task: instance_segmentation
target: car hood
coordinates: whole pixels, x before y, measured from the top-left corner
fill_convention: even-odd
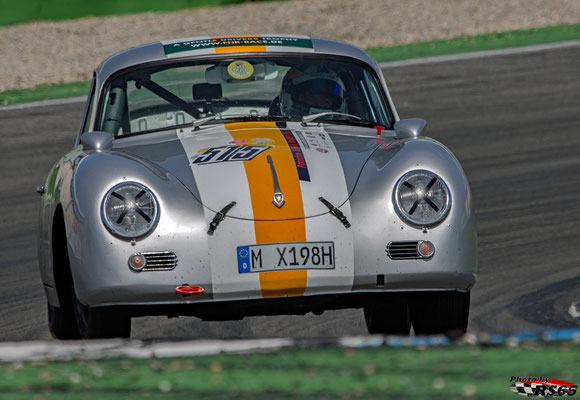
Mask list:
[[[189,128],[162,134],[151,134],[126,139],[116,140],[115,151],[156,168],[161,167],[179,179],[205,207],[217,213],[233,202],[234,206],[227,210],[228,217],[252,220],[280,220],[305,218],[327,213],[330,209],[321,201],[321,197],[334,206],[339,207],[346,202],[354,190],[361,170],[376,149],[394,148],[395,139],[377,138],[375,129],[333,125],[311,125],[304,127],[298,123],[244,122],[239,123],[206,125],[197,130]],[[273,197],[278,192],[282,194],[283,199]]]

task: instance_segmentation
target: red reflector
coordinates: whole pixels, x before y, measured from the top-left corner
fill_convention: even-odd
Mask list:
[[[204,292],[204,288],[199,286],[180,286],[175,289],[176,294],[190,295],[193,294],[203,294]]]

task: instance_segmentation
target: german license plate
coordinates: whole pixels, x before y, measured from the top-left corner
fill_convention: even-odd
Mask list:
[[[310,269],[334,269],[334,246],[333,242],[294,242],[290,243],[280,243],[244,246],[238,246],[237,251],[239,273],[246,273],[285,270]]]

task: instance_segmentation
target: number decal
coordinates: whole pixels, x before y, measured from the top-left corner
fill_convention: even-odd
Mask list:
[[[246,161],[252,159],[272,146],[246,145],[228,145],[226,146],[221,146],[208,149],[202,153],[195,156],[192,160],[192,165],[201,165],[233,161]]]

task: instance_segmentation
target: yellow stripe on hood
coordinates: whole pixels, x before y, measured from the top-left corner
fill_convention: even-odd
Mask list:
[[[306,235],[303,202],[299,179],[294,159],[286,141],[284,137],[274,122],[227,123],[225,126],[235,140],[245,140],[250,141],[256,138],[265,138],[270,140],[273,147],[249,161],[243,161],[249,186],[254,217],[254,225],[257,244],[284,242],[306,242]],[[301,296],[305,292],[307,280],[307,270],[294,270],[292,271],[273,271],[259,273],[262,294],[264,298],[295,296]],[[276,169],[280,187],[284,195],[286,201],[283,207],[277,208],[273,203],[274,186],[267,155],[271,156]]]

